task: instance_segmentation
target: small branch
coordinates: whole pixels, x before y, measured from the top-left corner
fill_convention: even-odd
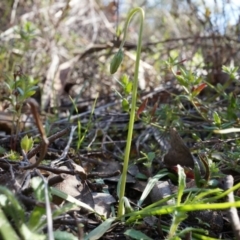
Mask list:
[[[236,207],[231,207],[228,211],[228,216],[231,223],[234,234],[236,239],[240,239],[240,222],[238,214]],[[224,182],[224,189],[227,190],[234,186],[233,185],[234,181],[232,175],[227,175]],[[228,197],[228,202],[232,203],[235,202],[234,197],[233,191],[232,191],[228,194],[227,199]]]
[[[19,2],[19,0],[15,0],[12,8],[10,20],[10,24],[12,25],[13,24],[15,20],[17,7]]]
[[[77,126],[73,126],[72,125],[71,130],[68,142],[61,156],[59,157],[61,158],[59,158],[54,161],[53,161],[51,165],[53,165],[60,162],[65,158],[66,158],[68,152],[73,138],[74,131],[76,130]]]

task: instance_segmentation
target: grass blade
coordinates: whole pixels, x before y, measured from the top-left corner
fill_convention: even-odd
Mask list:
[[[96,240],[103,236],[105,232],[109,230],[114,220],[115,222],[116,218],[114,217],[115,218],[110,218],[105,221],[100,225],[92,231],[86,236],[85,235],[84,240]]]

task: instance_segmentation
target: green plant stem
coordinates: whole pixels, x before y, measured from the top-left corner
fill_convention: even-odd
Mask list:
[[[120,49],[123,47],[126,37],[127,29],[130,22],[135,13],[139,12],[140,14],[140,28],[137,47],[137,51],[135,67],[133,84],[132,97],[131,109],[130,116],[128,131],[127,141],[124,159],[123,171],[122,173],[120,189],[119,200],[118,216],[122,216],[123,212],[123,201],[120,200],[124,197],[127,174],[129,158],[131,146],[133,130],[134,126],[135,117],[136,103],[137,98],[138,78],[138,72],[140,63],[140,59],[142,40],[143,27],[144,17],[144,12],[142,8],[136,7],[138,8],[133,9],[129,14],[127,20],[124,30],[124,38],[121,44]]]
[[[142,210],[133,212],[129,213],[131,214],[127,214],[123,217],[129,217],[131,218],[127,219],[126,224],[130,224],[134,222],[138,219],[142,219],[143,217],[152,216],[162,215],[174,213],[174,211],[176,211],[184,213],[193,211],[208,210],[223,210],[228,209],[232,207],[236,207],[239,208],[240,206],[240,201],[236,201],[236,202],[206,203],[198,203],[186,204],[182,204],[179,206],[172,205],[168,205],[146,209],[146,208]]]

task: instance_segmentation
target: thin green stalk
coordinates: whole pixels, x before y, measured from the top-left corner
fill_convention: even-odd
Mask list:
[[[136,104],[137,97],[138,79],[138,75],[140,62],[140,58],[142,41],[143,26],[144,18],[144,12],[142,8],[137,7],[132,10],[129,14],[124,28],[124,35],[123,40],[120,46],[120,49],[114,60],[112,61],[114,70],[110,70],[113,74],[120,64],[120,63],[122,59],[121,53],[123,52],[121,50],[125,43],[128,26],[132,18],[136,13],[140,13],[140,27],[137,48],[137,52],[135,66],[133,85],[132,95],[132,99],[130,117],[128,131],[127,141],[124,160],[123,170],[121,179],[120,188],[119,201],[118,216],[122,216],[123,212],[123,201],[121,201],[125,194],[125,189],[129,159],[130,152],[131,148],[132,137],[134,125],[135,118]]]
[[[182,213],[204,210],[223,210],[228,209],[232,207],[236,207],[239,208],[240,206],[240,201],[235,201],[237,202],[233,202],[213,203],[198,203],[186,204],[182,204],[179,206],[174,205],[170,205],[160,206],[149,209],[145,209],[133,212],[130,213],[125,215],[124,217],[129,217],[125,224],[129,224],[134,222],[138,219],[142,219],[144,217],[150,216],[170,214],[175,212],[176,211]]]
[[[131,147],[133,130],[134,126],[135,115],[136,107],[137,96],[138,80],[138,72],[139,68],[141,51],[142,43],[143,23],[144,19],[144,12],[142,8],[134,8],[130,13],[127,20],[124,31],[124,40],[121,45],[121,47],[122,47],[126,38],[126,32],[130,21],[135,13],[139,12],[141,20],[137,47],[137,53],[135,66],[133,83],[132,100],[131,108],[130,117],[128,128],[128,132],[126,149],[125,152],[123,169],[122,176],[122,180],[120,188],[120,194],[119,198],[120,200],[124,197],[126,184],[129,158]],[[121,216],[123,212],[123,201],[119,201],[118,214],[118,216]]]

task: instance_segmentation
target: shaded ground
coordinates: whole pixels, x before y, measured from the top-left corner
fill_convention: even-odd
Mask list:
[[[117,213],[117,196],[116,189],[122,167],[122,158],[125,146],[128,122],[128,115],[112,109],[107,104],[100,108],[96,108],[93,115],[84,111],[71,123],[64,118],[58,121],[53,122],[48,133],[49,144],[43,161],[38,166],[34,165],[34,159],[39,159],[43,150],[37,143],[38,130],[32,130],[27,134],[34,137],[36,143],[26,157],[31,162],[17,161],[11,161],[5,151],[0,160],[1,171],[1,184],[7,187],[16,194],[25,207],[27,211],[31,211],[39,203],[32,197],[33,190],[29,184],[30,179],[40,174],[36,169],[46,178],[49,184],[87,204],[99,213],[109,217]],[[172,167],[178,164],[188,167],[187,173],[188,179],[187,187],[195,186],[192,178],[193,158],[190,152],[190,147],[196,153],[205,152],[209,162],[213,158],[213,154],[220,154],[231,143],[231,139],[222,140],[216,136],[211,136],[211,130],[205,130],[212,125],[203,120],[199,121],[199,116],[190,105],[190,109],[176,113],[183,116],[185,111],[191,113],[179,118],[185,128],[177,131],[184,137],[183,141],[176,131],[164,127],[159,124],[162,120],[154,120],[161,128],[154,127],[141,120],[136,121],[132,146],[126,195],[134,206],[137,202],[146,186],[148,178],[154,176],[162,169],[167,168],[173,174],[169,183],[169,177],[160,180],[143,204],[145,206],[177,191],[177,178],[176,169]],[[182,227],[196,226],[210,231],[210,236],[225,239],[232,238],[230,224],[225,211],[206,211],[190,213],[188,220],[180,226]],[[77,222],[83,223],[83,233],[90,231],[100,224],[101,220],[93,214],[88,214],[83,210],[72,211],[53,221],[54,228],[64,230],[73,228],[73,233],[78,234],[74,227]],[[164,215],[160,218],[154,217],[145,220],[133,228],[140,230],[153,239],[163,239],[165,234],[161,226],[171,224],[171,217]],[[218,167],[208,169],[210,173],[203,173],[202,178],[217,180],[219,187],[223,188],[224,175],[216,171],[217,169],[226,174],[232,173],[237,183],[239,178],[239,173],[216,159]],[[19,138],[25,135],[24,131],[18,136],[7,136],[1,137],[0,143],[8,152],[12,148],[21,154]],[[126,239],[123,234],[128,228],[119,223],[113,225],[110,231],[100,239]],[[169,88],[167,103],[159,103],[155,113],[162,110],[163,106],[177,105]],[[82,135],[87,130],[79,151],[76,146],[79,141],[76,128],[77,121],[81,121]],[[63,203],[62,199],[54,196],[52,203],[58,205]],[[198,141],[194,141],[192,137],[197,132],[199,137]],[[152,92],[153,96],[166,93],[162,92]],[[143,157],[142,152],[147,154],[149,159]],[[115,100],[116,106],[119,101]],[[210,185],[205,185],[207,189]]]

